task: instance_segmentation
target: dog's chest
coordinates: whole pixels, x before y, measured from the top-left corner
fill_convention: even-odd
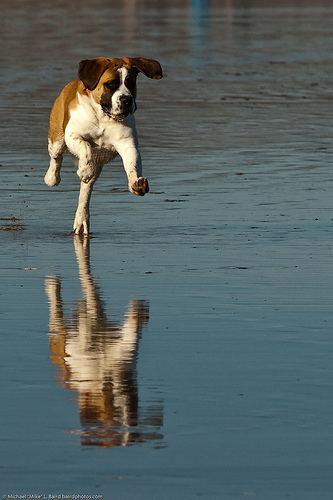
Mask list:
[[[93,158],[95,162],[103,164],[107,163],[115,158],[117,154],[117,136],[114,132],[113,127],[107,126],[102,126],[102,124],[95,124],[95,126],[89,126],[86,131],[82,131],[82,137],[85,141],[89,143],[92,149]]]
[[[110,150],[115,149],[116,145],[119,140],[121,136],[121,132],[116,129],[120,127],[114,127],[112,123],[100,121],[96,121],[95,123],[88,127],[88,129],[85,133],[83,132],[82,136],[91,143],[92,147]]]
[[[77,106],[71,110],[67,133],[75,133],[82,137],[85,141],[89,142],[93,149],[98,149],[108,151],[111,153],[118,151],[118,145],[126,141],[132,141],[135,135],[135,124],[133,115],[128,117],[122,122],[118,122],[107,116],[100,110],[93,108],[87,98],[80,98]]]

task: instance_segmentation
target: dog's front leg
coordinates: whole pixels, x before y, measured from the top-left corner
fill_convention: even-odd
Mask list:
[[[78,159],[78,167],[77,174],[82,182],[87,183],[92,179],[95,174],[95,165],[94,165],[92,149],[90,144],[80,136],[70,130],[66,129],[66,143],[70,152]]]
[[[139,150],[134,145],[126,146],[120,147],[118,151],[123,160],[123,164],[126,174],[127,174],[129,191],[139,196],[143,196],[149,192],[149,187],[148,180],[142,176],[142,167],[141,156]]]

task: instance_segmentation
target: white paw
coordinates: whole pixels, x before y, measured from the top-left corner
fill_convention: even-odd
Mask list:
[[[89,235],[89,215],[86,213],[77,213],[75,217],[73,228],[73,232],[74,234],[78,234]]]
[[[53,187],[59,184],[61,180],[60,174],[58,174],[53,171],[47,171],[46,176],[45,174],[44,180],[45,184],[51,187]]]

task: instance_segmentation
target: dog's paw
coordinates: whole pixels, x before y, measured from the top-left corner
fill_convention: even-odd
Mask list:
[[[82,182],[87,183],[93,178],[95,173],[93,167],[85,166],[87,167],[79,167],[77,171],[77,174],[79,178]]]
[[[60,175],[54,172],[52,172],[48,171],[45,176],[44,179],[45,184],[51,187],[57,186],[60,183],[61,179]]]
[[[136,180],[130,188],[130,191],[135,194],[139,196],[143,196],[147,193],[149,192],[149,187],[148,180],[145,178],[141,177]]]
[[[86,221],[84,221],[80,224],[81,223],[74,224],[73,229],[73,234],[80,235],[88,236],[89,234],[89,230],[88,225]]]
[[[76,234],[81,234],[87,236],[89,235],[89,218],[88,214],[78,213],[77,213],[75,217],[73,228],[73,233]]]

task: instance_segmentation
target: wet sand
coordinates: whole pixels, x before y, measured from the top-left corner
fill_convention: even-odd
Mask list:
[[[2,340],[1,387],[1,495],[102,495],[104,499],[228,499],[252,497],[268,499],[332,499],[332,302],[333,296],[332,223],[332,116],[333,9],[328,2],[244,2],[192,1],[179,8],[179,2],[129,1],[109,3],[22,1],[2,1],[0,73],[1,109],[0,159],[1,187],[1,268],[0,309]],[[142,55],[160,60],[166,76],[159,82],[139,77],[137,122],[144,174],[149,179],[151,192],[141,200],[126,191],[126,178],[119,159],[105,167],[91,198],[91,240],[70,237],[79,185],[71,157],[65,157],[60,186],[50,189],[42,181],[48,165],[47,142],[48,115],[54,99],[68,81],[75,79],[79,60],[102,55],[113,57]]]

